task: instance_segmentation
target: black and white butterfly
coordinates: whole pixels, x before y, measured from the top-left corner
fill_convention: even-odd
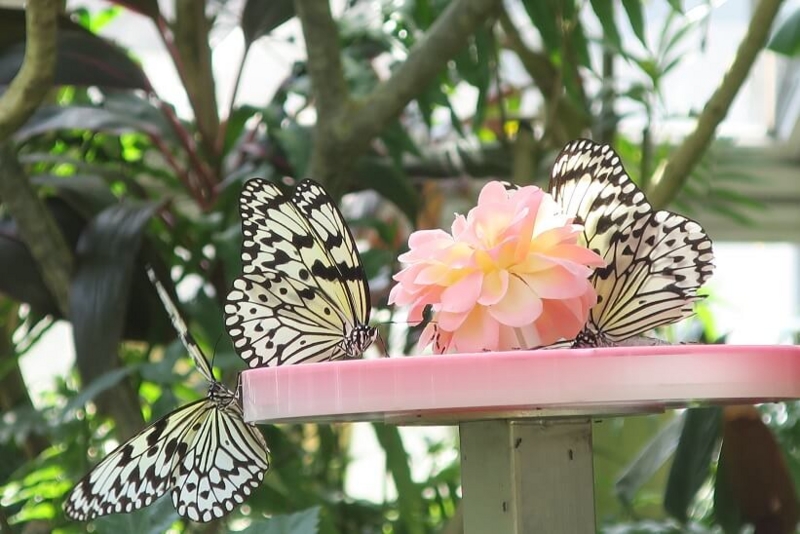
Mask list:
[[[170,413],[149,426],[113,451],[80,481],[69,493],[64,504],[64,510],[70,518],[83,521],[113,513],[130,512],[149,505],[170,490],[173,504],[180,515],[194,521],[206,522],[226,516],[260,485],[269,466],[268,449],[262,434],[255,426],[245,423],[238,396],[215,379],[210,364],[193,339],[174,304],[150,268],[147,272],[155,285],[181,339],[201,374],[210,383],[207,396]]]
[[[355,241],[335,203],[320,185],[310,180],[300,181],[291,197],[286,196],[277,186],[262,179],[255,178],[246,182],[240,196],[240,210],[243,236],[242,255],[242,276],[235,280],[224,309],[227,330],[238,353],[250,367],[271,366],[360,356],[376,338],[377,330],[368,325],[370,310],[369,288]]]
[[[584,225],[582,243],[602,256],[608,266],[596,269],[591,279],[598,296],[598,302],[591,310],[587,324],[574,340],[573,347],[584,347],[616,345],[656,327],[673,323],[691,315],[694,303],[703,298],[696,293],[713,273],[712,243],[698,223],[680,215],[664,210],[654,210],[641,191],[625,172],[619,157],[611,147],[582,139],[569,143],[556,158],[551,175],[549,190],[566,214],[575,217],[574,223]]]

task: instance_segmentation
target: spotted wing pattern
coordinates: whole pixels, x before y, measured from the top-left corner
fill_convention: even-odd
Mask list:
[[[557,157],[551,175],[550,190],[565,212],[584,225],[583,240],[585,245],[599,253],[607,263],[607,267],[595,270],[592,281],[598,295],[598,302],[591,310],[588,324],[575,340],[574,346],[602,346],[616,344],[653,328],[675,322],[691,315],[694,303],[702,298],[696,292],[713,273],[713,255],[711,242],[699,224],[683,216],[665,210],[655,211],[636,184],[632,182],[622,166],[620,159],[610,146],[597,144],[588,140],[577,140],[568,144]]]
[[[207,397],[179,408],[149,426],[113,451],[80,481],[69,493],[64,504],[65,513],[72,519],[84,521],[112,513],[130,512],[149,505],[171,489],[173,504],[180,515],[194,521],[205,522],[220,518],[229,513],[259,486],[269,465],[267,446],[258,428],[244,422],[242,410],[234,393],[215,380],[209,363],[189,333],[175,306],[150,269],[148,273],[155,284],[181,338],[201,373],[210,383]]]
[[[370,298],[369,289],[354,238],[335,203],[321,186],[310,180],[304,180],[298,184],[294,192],[293,201],[297,208],[306,218],[318,243],[324,244],[324,248],[328,253],[328,258],[337,271],[338,279],[344,284],[349,306],[356,318],[367,318],[369,314]]]
[[[238,353],[250,367],[270,366],[359,356],[375,338],[376,331],[368,325],[370,306],[368,285],[354,240],[339,210],[321,186],[309,180],[299,183],[292,198],[287,196],[274,184],[258,178],[247,181],[240,196],[243,239],[242,252],[242,276],[235,280],[225,305],[226,328]]]
[[[565,213],[575,217],[574,223],[584,225],[583,239],[586,246],[602,255],[610,246],[612,238],[622,229],[628,227],[636,218],[651,212],[652,208],[641,191],[626,173],[618,156],[610,146],[597,144],[588,140],[582,139],[568,143],[555,160],[549,184],[549,192],[561,206]]]

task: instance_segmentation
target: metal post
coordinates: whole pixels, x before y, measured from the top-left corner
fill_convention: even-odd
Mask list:
[[[583,418],[574,419],[498,420],[460,423],[460,430],[464,524],[464,534],[484,534],[488,533],[519,534],[543,533],[556,534],[595,533],[591,420]]]

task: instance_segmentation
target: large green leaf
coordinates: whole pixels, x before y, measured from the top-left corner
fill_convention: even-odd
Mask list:
[[[139,250],[145,225],[155,212],[157,205],[126,202],[109,207],[94,218],[79,239],[76,257],[76,271],[70,287],[70,317],[73,327],[77,363],[84,377],[97,377],[109,370],[124,330],[129,292],[135,260]]]
[[[127,366],[123,368],[118,368],[101,375],[85,388],[77,395],[71,398],[61,410],[61,419],[64,423],[75,417],[75,411],[83,408],[89,402],[93,400],[100,394],[109,389],[114,387],[134,370],[134,367]]]
[[[729,469],[725,455],[724,446],[720,452],[714,487],[714,517],[717,523],[722,527],[725,534],[736,534],[740,533],[743,525],[740,509],[733,494],[727,471]]]
[[[138,132],[161,136],[164,132],[151,122],[144,120],[140,120],[124,112],[120,112],[93,106],[71,106],[67,107],[53,106],[48,106],[39,109],[24,126],[15,133],[14,138],[18,142],[27,140],[35,136],[59,130],[79,130],[108,133],[115,135]]]
[[[780,26],[767,43],[767,48],[773,51],[790,57],[800,54],[800,8],[796,8],[792,14],[782,22]]]
[[[398,495],[399,518],[404,527],[406,533],[424,533],[423,514],[423,504],[420,487],[412,480],[408,454],[405,449],[397,427],[380,423],[372,423],[377,438],[386,455],[386,466],[394,481]]]
[[[316,506],[293,514],[285,515],[275,515],[268,519],[264,519],[253,521],[246,529],[230,532],[237,532],[243,534],[316,534],[318,530],[320,507]]]
[[[159,534],[169,531],[173,524],[180,519],[172,504],[170,496],[163,496],[148,507],[132,513],[114,514],[94,520],[93,525],[97,534]]]
[[[592,7],[602,26],[604,35],[604,40],[611,44],[614,50],[621,50],[622,46],[621,39],[616,24],[614,15],[616,6],[616,0],[591,0]]]
[[[32,183],[43,190],[48,192],[52,190],[55,196],[63,200],[80,215],[86,219],[90,219],[98,213],[112,204],[116,203],[117,199],[111,191],[108,184],[98,176],[76,174],[69,176],[45,175],[37,175],[31,178]]]
[[[688,520],[688,510],[697,492],[708,478],[713,453],[720,437],[722,412],[720,407],[691,408],[685,412],[685,422],[668,480],[664,500],[664,508],[671,515],[682,522]]]
[[[395,166],[373,157],[362,158],[357,168],[354,180],[357,189],[372,189],[386,199],[393,203],[412,221],[416,221],[416,215],[420,205],[418,196],[406,175]]]
[[[54,298],[44,283],[38,265],[20,236],[15,222],[9,219],[0,220],[0,264],[3,274],[0,278],[0,292],[17,301],[29,304],[36,314],[61,316]],[[49,198],[44,201],[71,250],[76,246],[78,239],[86,224],[86,220],[70,206],[59,198]]]
[[[94,86],[121,89],[137,89],[150,90],[151,86],[144,72],[124,51],[107,41],[93,34],[64,16],[59,21],[56,48],[57,52],[54,84],[61,85]],[[6,85],[14,78],[21,67],[25,51],[24,11],[0,8],[0,78],[0,85]]]
[[[241,23],[242,30],[245,38],[245,46],[248,47],[259,38],[268,34],[276,28],[295,16],[293,0],[271,0],[267,1],[259,0],[247,0],[242,12]]]
[[[113,3],[118,4],[155,20],[159,18],[160,14],[158,3],[158,0],[111,0]]]
[[[642,3],[640,0],[622,0],[622,5],[625,10],[634,33],[642,44],[647,47],[646,35],[645,32],[646,28]]]
[[[558,20],[553,0],[523,0],[523,5],[529,16],[533,24],[540,34],[548,52],[558,52],[561,48],[561,31],[558,25]]]
[[[629,504],[634,501],[634,496],[643,485],[650,480],[653,476],[672,456],[678,445],[683,425],[683,418],[675,417],[666,425],[658,433],[641,451],[635,459],[627,466],[615,485],[615,491],[623,503]]]

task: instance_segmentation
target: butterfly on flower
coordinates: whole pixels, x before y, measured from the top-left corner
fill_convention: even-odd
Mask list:
[[[602,256],[607,266],[596,269],[591,278],[599,300],[591,309],[587,324],[574,340],[573,347],[612,346],[657,327],[676,322],[691,315],[694,303],[703,298],[696,293],[714,272],[712,243],[699,224],[683,216],[664,210],[655,210],[625,171],[619,157],[611,147],[583,139],[569,143],[556,158],[551,175],[549,190],[566,214],[575,218],[574,223],[583,225],[582,243]]]
[[[398,258],[407,266],[393,277],[398,283],[389,294],[389,302],[408,307],[411,321],[421,322],[423,306],[433,305],[434,317],[419,337],[422,347],[432,342],[434,352],[530,349],[540,347],[591,347],[627,344],[658,344],[637,337],[655,327],[670,324],[690,315],[694,303],[702,298],[696,293],[713,272],[712,244],[699,224],[678,214],[653,209],[642,191],[630,180],[613,148],[582,139],[569,143],[555,160],[547,193],[535,186],[524,187],[493,181],[483,186],[476,206],[465,215],[457,215],[449,233],[439,229],[416,231],[409,238],[409,250]]]
[[[151,504],[166,492],[171,491],[173,505],[180,515],[193,521],[206,522],[226,516],[259,486],[269,466],[268,449],[262,434],[255,426],[244,422],[242,409],[237,395],[215,379],[210,364],[193,339],[176,307],[149,267],[148,273],[181,339],[201,374],[209,383],[207,396],[167,414],[118,447],[85,476],[69,493],[64,504],[66,515],[75,520],[85,521],[112,513],[131,512]]]
[[[369,287],[354,239],[335,203],[320,185],[310,180],[299,182],[290,198],[277,186],[263,179],[255,178],[246,182],[240,196],[240,210],[243,236],[242,253],[242,275],[235,280],[224,307],[226,327],[237,352],[250,367],[270,366],[329,360],[360,356],[376,338],[377,330],[369,325],[370,303]]]

